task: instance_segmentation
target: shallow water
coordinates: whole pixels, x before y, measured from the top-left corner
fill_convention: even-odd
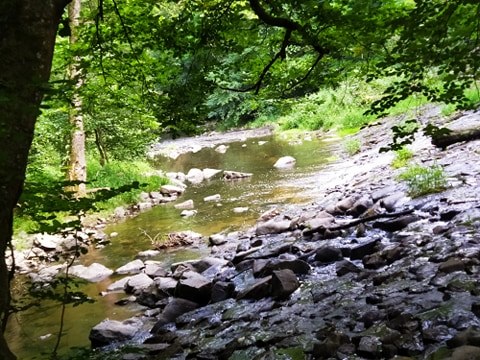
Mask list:
[[[193,199],[197,213],[195,217],[183,218],[173,204],[158,206],[135,217],[110,226],[106,230],[107,234],[115,232],[119,235],[111,239],[112,243],[101,250],[92,250],[80,260],[85,264],[99,262],[110,268],[114,269],[132,260],[138,252],[151,248],[151,242],[145,232],[151,237],[177,231],[192,230],[206,236],[223,231],[235,231],[252,225],[261,213],[272,207],[284,204],[309,202],[309,196],[304,187],[312,185],[312,174],[318,171],[329,161],[329,147],[319,139],[289,141],[269,137],[230,143],[226,154],[220,154],[209,148],[179,156],[176,160],[157,158],[155,165],[164,171],[187,172],[191,168],[210,168],[253,173],[252,178],[231,182],[216,178],[198,185],[190,185],[177,202]],[[14,352],[23,360],[48,358],[47,354],[52,351],[59,329],[61,306],[52,302],[42,302],[41,306],[16,314],[12,319],[7,330],[7,338]],[[80,289],[97,301],[93,304],[84,304],[74,308],[67,307],[64,332],[59,353],[67,353],[71,347],[89,346],[88,334],[91,328],[105,318],[123,320],[140,312],[140,308],[133,306],[120,307],[113,303],[126,295],[122,293],[102,297],[98,294],[119,277],[114,276],[102,282],[85,285]],[[162,260],[167,268],[174,262],[197,258],[209,252],[207,245],[198,248],[165,251],[153,260]],[[297,161],[295,168],[290,170],[277,170],[272,166],[279,157],[287,155],[295,157]],[[220,193],[221,202],[204,202],[204,197]],[[248,207],[249,211],[238,214],[233,212],[234,207]],[[306,183],[301,179],[310,179]]]

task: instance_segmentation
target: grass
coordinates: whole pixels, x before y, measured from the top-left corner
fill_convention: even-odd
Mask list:
[[[412,151],[406,147],[402,147],[402,148],[396,151],[395,152],[395,156],[391,164],[393,168],[398,169],[406,166],[411,159],[412,159],[414,155],[413,151]]]
[[[84,208],[90,214],[107,215],[112,213],[117,206],[126,206],[136,203],[141,192],[147,192],[157,190],[163,185],[168,183],[168,179],[158,175],[152,167],[145,161],[113,161],[103,167],[94,159],[89,159],[87,173],[89,197],[95,196],[95,189],[115,189],[138,182],[142,186],[125,191],[119,191],[117,195],[108,199],[95,202],[95,209],[86,203]],[[26,186],[25,197],[28,193],[30,197],[22,199],[26,207],[21,207],[16,210],[14,221],[14,230],[15,238],[20,240],[15,244],[21,247],[25,242],[28,233],[36,232],[43,221],[41,217],[51,217],[48,222],[53,224],[54,221],[64,222],[72,219],[71,210],[76,206],[83,207],[76,201],[66,208],[64,195],[62,190],[62,183],[61,172],[50,169],[46,167],[43,172],[38,169],[30,172]]]
[[[409,195],[413,197],[417,197],[428,194],[440,192],[446,189],[447,185],[446,176],[441,166],[435,165],[425,167],[418,165],[412,165],[399,175],[399,179],[406,182],[409,190]]]
[[[346,153],[350,156],[352,156],[360,152],[361,147],[361,143],[360,140],[356,139],[348,139],[344,141],[343,147]]]

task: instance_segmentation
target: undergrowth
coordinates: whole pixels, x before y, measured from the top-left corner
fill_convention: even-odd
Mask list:
[[[415,197],[433,193],[440,192],[446,189],[447,185],[446,175],[445,174],[442,167],[438,165],[434,165],[427,167],[416,165],[412,165],[399,175],[399,179],[405,181],[408,187],[410,196]]]

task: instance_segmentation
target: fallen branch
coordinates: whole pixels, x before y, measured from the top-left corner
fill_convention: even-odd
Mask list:
[[[437,135],[432,133],[432,144],[437,147],[445,150],[448,146],[458,142],[470,141],[480,139],[480,128],[472,128],[474,129],[458,130],[453,130],[448,133],[440,133]]]

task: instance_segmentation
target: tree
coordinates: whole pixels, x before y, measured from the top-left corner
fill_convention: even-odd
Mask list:
[[[78,197],[82,197],[86,195],[87,166],[86,159],[84,121],[82,99],[79,92],[84,83],[83,79],[82,70],[80,66],[80,56],[74,55],[70,63],[68,74],[69,79],[74,85],[69,114],[69,121],[71,126],[70,149],[68,176],[68,180],[74,182],[78,182],[72,189]],[[81,10],[81,0],[73,0],[68,7],[69,28],[70,30],[69,42],[71,47],[75,47],[79,40],[79,33]]]
[[[11,275],[7,267],[4,254],[11,246],[13,212],[22,190],[28,154],[34,133],[35,122],[39,113],[39,107],[47,86],[50,73],[56,33],[59,21],[64,8],[68,4],[69,0],[47,0],[43,1],[31,0],[0,0],[0,115],[0,141],[2,148],[0,156],[0,311],[2,330],[0,337],[0,358],[7,360],[16,359],[8,348],[3,335],[9,313],[10,287]]]

